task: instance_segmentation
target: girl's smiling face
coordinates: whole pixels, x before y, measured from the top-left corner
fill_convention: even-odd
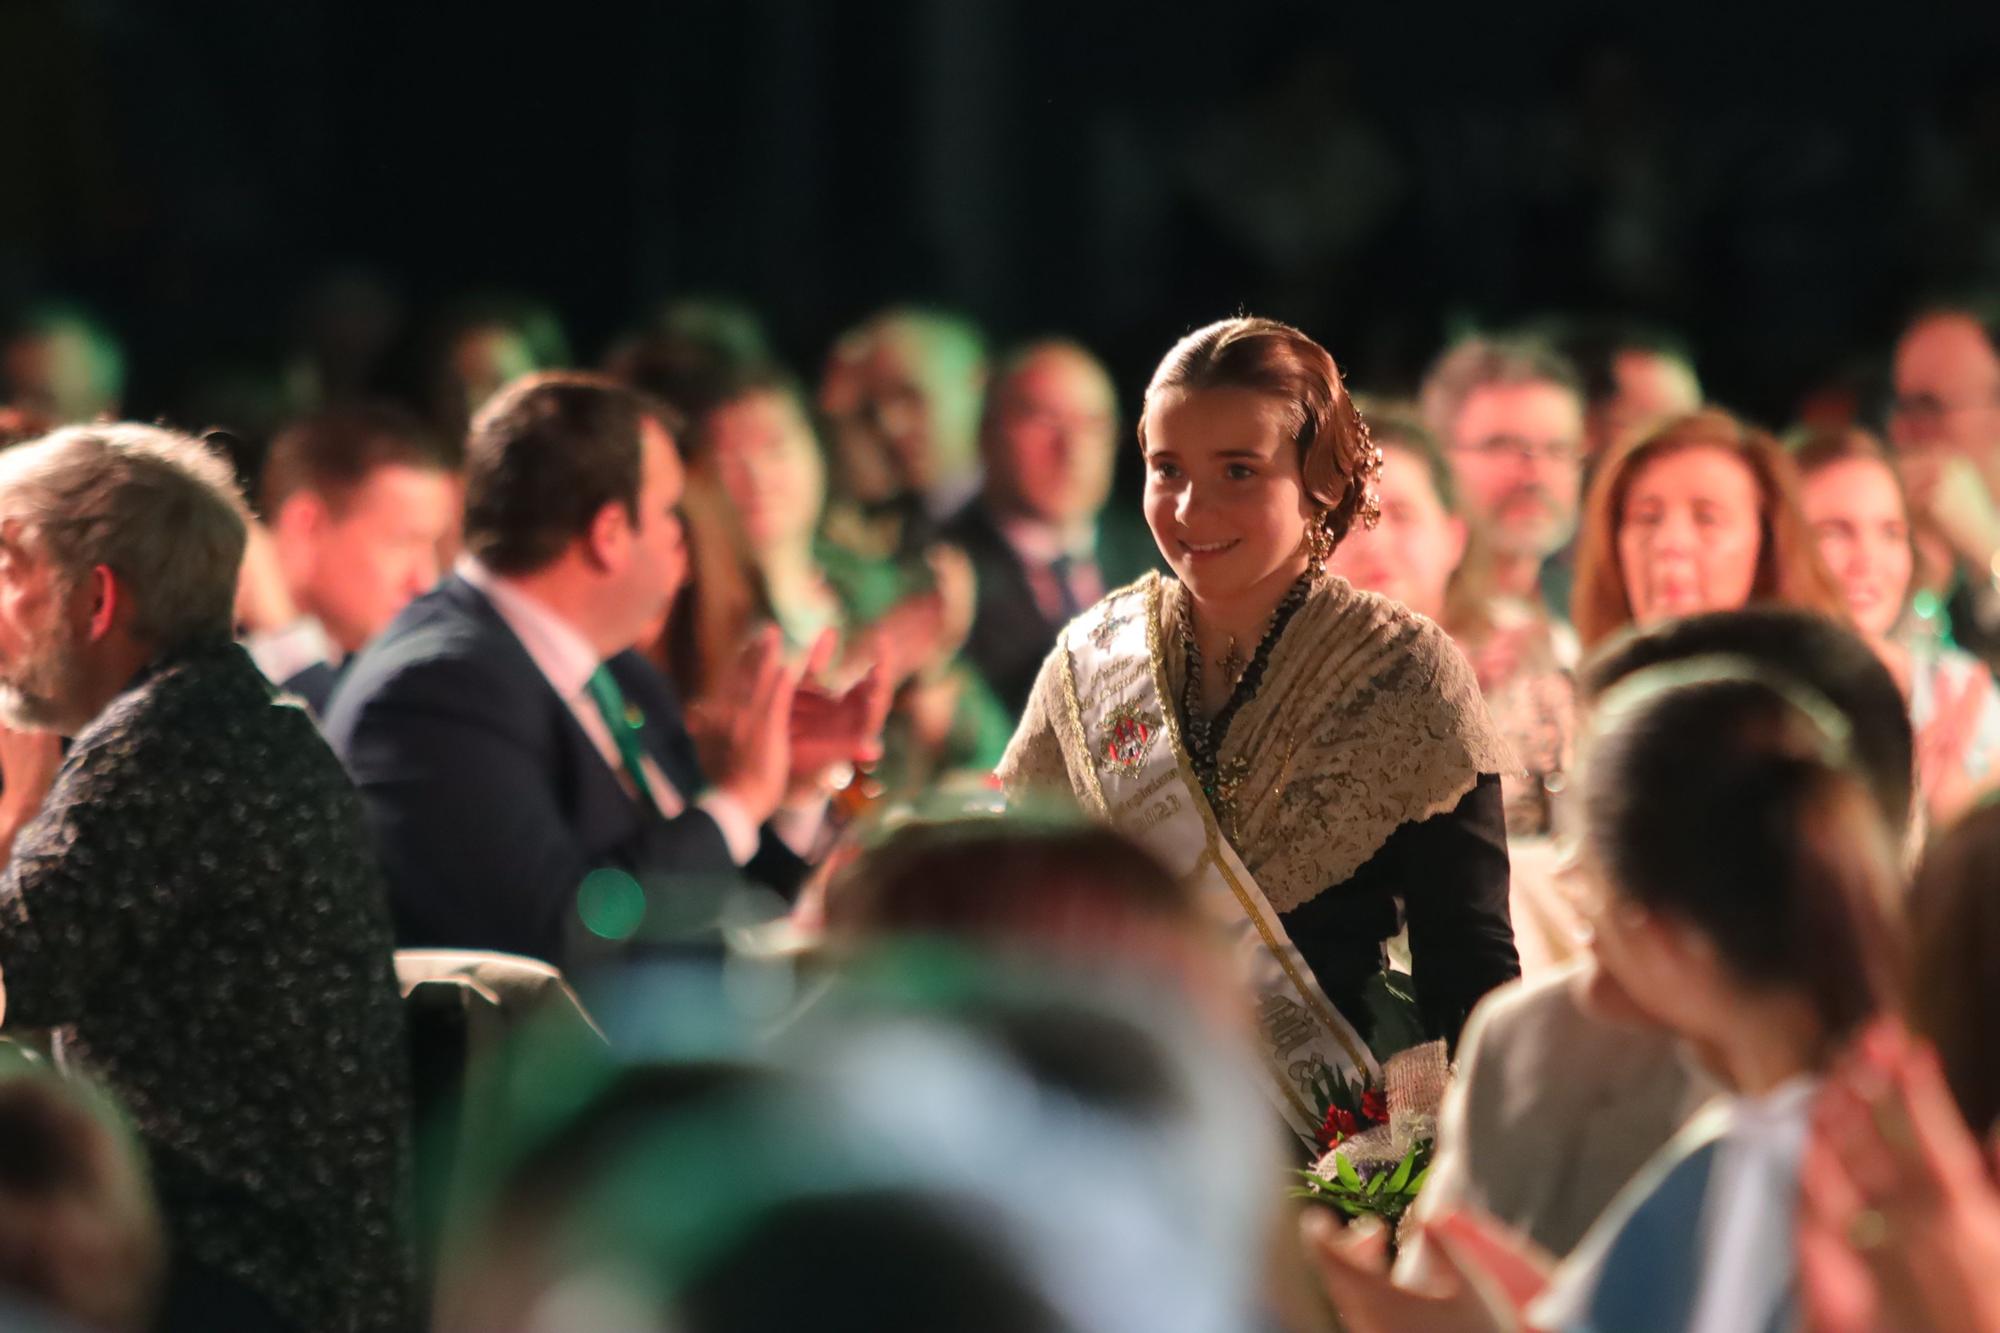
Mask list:
[[[1315,510],[1306,493],[1291,415],[1284,401],[1250,389],[1226,387],[1167,391],[1147,409],[1145,515],[1156,542],[1173,571],[1199,600],[1213,603],[1268,596],[1274,599],[1305,569],[1308,559],[1305,536]]]

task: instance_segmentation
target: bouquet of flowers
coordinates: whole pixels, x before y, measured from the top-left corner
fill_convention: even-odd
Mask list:
[[[1370,1042],[1381,1076],[1350,1078],[1322,1066],[1313,1088],[1321,1121],[1317,1137],[1318,1157],[1291,1191],[1292,1197],[1336,1209],[1350,1218],[1379,1217],[1394,1230],[1422,1189],[1430,1169],[1438,1111],[1449,1075],[1445,1043],[1428,1041],[1408,975],[1387,970],[1373,979],[1364,996],[1370,1015]]]
[[[1323,1071],[1317,1089],[1322,1107],[1321,1156],[1311,1168],[1300,1173],[1303,1184],[1292,1191],[1293,1196],[1338,1209],[1349,1217],[1378,1216],[1393,1229],[1417,1197],[1429,1172],[1437,1111],[1447,1074],[1443,1042],[1434,1042],[1401,1051],[1384,1062],[1383,1083],[1347,1079],[1332,1070]]]

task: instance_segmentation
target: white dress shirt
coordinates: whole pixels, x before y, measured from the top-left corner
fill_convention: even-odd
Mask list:
[[[332,666],[340,662],[343,657],[318,619],[310,615],[303,615],[281,628],[254,632],[244,637],[242,644],[256,665],[273,684],[281,685],[309,667],[321,664]]]

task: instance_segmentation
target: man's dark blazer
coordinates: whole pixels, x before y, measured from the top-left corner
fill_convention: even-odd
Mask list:
[[[1063,625],[1045,615],[1036,598],[1024,563],[1006,538],[990,509],[977,499],[951,519],[944,532],[945,539],[965,551],[972,562],[977,580],[976,613],[962,656],[974,666],[1011,717],[1021,717],[1042,662],[1054,646]],[[1094,558],[1106,593],[1161,567],[1157,551],[1143,525],[1120,523],[1107,514],[1100,517]]]
[[[693,805],[672,820],[633,799],[504,619],[479,590],[454,575],[413,603],[349,665],[324,720],[325,733],[364,797],[368,825],[389,883],[399,946],[496,949],[563,963],[579,884],[591,871],[608,867],[627,871],[657,892],[669,876],[727,877],[737,874],[720,827]],[[629,650],[607,663],[628,703],[642,713],[641,741],[662,771],[690,802],[704,788],[699,763],[667,680]],[[806,866],[767,833],[747,873],[789,894],[803,877]]]

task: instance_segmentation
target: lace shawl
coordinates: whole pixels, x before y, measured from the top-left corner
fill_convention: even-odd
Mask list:
[[[1258,691],[1236,714],[1219,754],[1230,797],[1216,813],[1236,850],[1276,911],[1289,911],[1345,881],[1378,851],[1397,827],[1453,809],[1483,773],[1513,772],[1513,755],[1485,710],[1471,666],[1437,625],[1387,599],[1331,577],[1313,591],[1274,644]],[[1069,651],[1068,630],[1041,668],[1022,721],[997,771],[1011,802],[1058,796],[1081,805],[1091,754],[1065,698],[1061,655]],[[1146,598],[1154,580],[1161,580],[1162,645],[1172,697],[1161,705],[1177,709],[1186,666],[1179,632],[1188,597],[1179,582],[1153,574],[1108,596]]]

